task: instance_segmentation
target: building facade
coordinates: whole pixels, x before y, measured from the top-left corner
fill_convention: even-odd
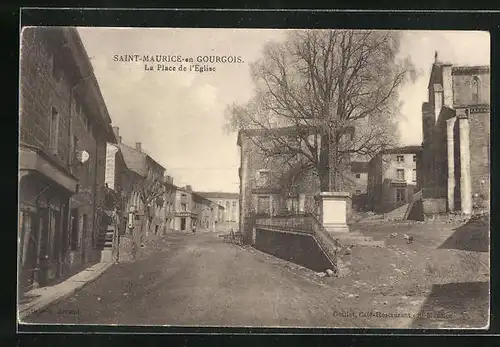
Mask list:
[[[220,225],[224,224],[226,228],[232,225],[237,228],[239,224],[239,193],[215,192],[197,192],[201,195],[215,203],[216,205],[223,206],[221,219],[217,222]],[[216,208],[220,210],[220,207]]]
[[[184,187],[176,187],[175,199],[174,222],[174,230],[179,231],[191,231],[195,228],[200,231],[215,231],[223,214],[223,208],[216,203],[209,199],[199,193],[193,191],[192,186],[187,185]]]
[[[125,218],[124,222],[134,235],[147,236],[151,233],[156,235],[162,233],[166,230],[165,195],[165,183],[164,178],[165,168],[158,163],[142,149],[142,145],[139,141],[133,148],[120,141],[119,146],[126,165],[126,171],[123,177],[123,188],[126,192],[127,200],[125,209],[134,214],[134,222],[131,226]]]
[[[115,143],[107,142],[106,153],[105,178],[105,191],[104,218],[102,220],[101,232],[98,240],[99,246],[103,248],[102,257],[109,260],[115,259],[118,249],[117,244],[119,235],[123,235],[126,230],[126,226],[122,221],[126,219],[127,213],[125,204],[126,202],[126,192],[123,188],[123,176],[126,169],[125,161],[121,152],[119,145],[121,141],[118,127],[113,127],[113,132],[116,139]]]
[[[489,206],[490,194],[489,190],[490,176],[490,66],[457,66],[439,61],[436,53],[428,85],[428,101],[422,104],[423,145],[422,168],[424,213],[429,214],[450,211],[460,211],[469,215],[476,208],[485,208]]]
[[[218,208],[216,203],[210,200],[204,196],[198,193],[193,193],[192,196],[193,200],[194,212],[197,217],[194,221],[196,228],[200,230],[211,231],[215,231],[218,221],[218,213],[215,212]]]
[[[22,33],[20,69],[20,137],[19,160],[20,166],[19,189],[19,264],[20,282],[22,289],[42,286],[57,278],[65,277],[99,260],[98,240],[104,202],[106,143],[114,141],[110,119],[89,59],[78,33],[75,28],[25,28]]]
[[[352,195],[352,206],[353,210],[358,211],[365,211],[368,207],[368,181],[369,163],[360,161],[353,161],[351,165],[351,171],[352,183],[350,191]]]
[[[192,187],[188,185],[185,187],[176,187],[175,197],[174,214],[174,230],[179,231],[191,231],[195,223],[197,216],[193,210]]]
[[[367,196],[369,209],[377,213],[386,213],[410,202],[414,194],[419,191],[421,185],[417,168],[421,150],[421,146],[407,146],[383,151],[374,157],[369,163]]]
[[[237,144],[240,148],[240,161],[239,176],[240,180],[239,205],[239,230],[243,233],[245,243],[253,243],[255,238],[254,225],[254,219],[260,216],[276,216],[282,214],[317,214],[315,195],[320,191],[319,176],[313,171],[308,171],[301,174],[300,179],[289,183],[276,168],[276,162],[268,159],[261,149],[259,139],[268,136],[269,131],[273,132],[273,136],[285,138],[294,134],[295,129],[285,128],[278,128],[269,130],[243,130],[239,132]],[[285,180],[287,184],[283,185]]]
[[[176,194],[177,188],[174,184],[173,176],[165,175],[165,194],[164,198],[165,202],[165,231],[175,230],[175,208]]]

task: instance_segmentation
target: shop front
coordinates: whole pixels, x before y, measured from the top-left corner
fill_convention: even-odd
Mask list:
[[[19,201],[18,265],[20,289],[25,290],[45,285],[49,282],[63,276],[65,271],[64,267],[66,255],[69,249],[69,201],[76,188],[76,179],[67,173],[53,165],[45,158],[35,151],[27,150],[20,150]]]

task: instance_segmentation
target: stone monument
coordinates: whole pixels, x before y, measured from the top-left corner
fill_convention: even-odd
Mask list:
[[[320,220],[326,230],[331,234],[348,233],[349,229],[347,222],[348,210],[350,209],[351,199],[351,194],[348,192],[321,192],[316,198],[318,204]]]

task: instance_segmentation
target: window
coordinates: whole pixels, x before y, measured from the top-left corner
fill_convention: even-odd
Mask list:
[[[257,185],[260,187],[264,187],[270,184],[270,172],[267,170],[259,170],[257,173]]]
[[[417,178],[416,169],[413,169],[412,172],[412,181],[415,182],[417,181]]]
[[[260,196],[259,198],[258,196],[257,207],[257,213],[261,215],[270,215],[270,197],[268,196]]]
[[[405,189],[403,188],[397,188],[396,191],[396,202],[399,203],[401,202],[405,202]]]
[[[478,77],[476,76],[474,76],[472,82],[472,102],[477,103],[479,102],[479,96],[480,82]]]
[[[236,201],[233,201],[232,203],[232,207],[235,208],[236,206]]]
[[[187,212],[187,207],[186,203],[181,203],[181,211],[185,212],[186,210]]]
[[[405,179],[404,174],[404,169],[397,169],[396,172],[396,178],[399,180],[403,180]]]
[[[413,162],[416,162],[417,160],[417,156],[415,155],[413,155]]]
[[[355,194],[358,195],[362,194],[361,193],[361,190],[356,190]]]
[[[360,174],[358,173],[355,174],[356,179],[359,179],[360,178]]]
[[[57,153],[58,146],[58,142],[59,120],[59,115],[57,111],[53,106],[52,109],[50,123],[49,135],[50,137],[49,148],[53,153]]]
[[[404,157],[403,155],[399,155],[396,157],[396,161],[399,163],[403,163],[404,161]]]

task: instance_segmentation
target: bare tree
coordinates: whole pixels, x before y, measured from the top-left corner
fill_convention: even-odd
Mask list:
[[[399,49],[400,33],[392,31],[317,30],[298,30],[290,33],[288,39],[281,43],[270,43],[265,46],[262,59],[253,63],[251,69],[256,91],[255,96],[245,105],[232,105],[227,108],[228,126],[229,130],[256,129],[269,129],[265,136],[251,138],[265,156],[278,162],[277,167],[292,180],[307,170],[313,170],[318,174],[321,191],[343,190],[351,160],[355,157],[370,157],[383,149],[397,144],[395,117],[398,111],[398,91],[406,80],[416,77],[410,61],[396,59]],[[278,127],[290,127],[292,136],[271,130]]]
[[[150,226],[150,207],[163,206],[164,200],[165,188],[163,175],[157,174],[150,172],[147,177],[139,180],[135,180],[132,191],[137,193],[144,209],[144,220],[141,226],[139,234],[134,236],[134,247],[137,248],[138,244],[142,242],[142,239],[146,231]]]

